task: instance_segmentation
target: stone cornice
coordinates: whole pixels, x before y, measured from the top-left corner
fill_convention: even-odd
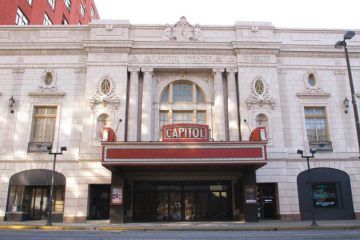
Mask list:
[[[133,41],[127,40],[123,41],[105,40],[84,40],[82,43],[87,52],[92,53],[102,53],[100,52],[107,53],[129,53],[133,45]]]
[[[80,41],[78,42],[71,42],[67,41],[63,42],[50,41],[46,40],[48,41],[44,41],[20,42],[2,42],[0,46],[0,50],[79,50],[83,49],[82,43]]]
[[[222,50],[232,50],[233,48],[232,44],[228,42],[175,42],[153,41],[134,41],[134,43],[132,46],[133,49],[201,49]]]
[[[295,95],[301,99],[327,99],[331,97],[331,93],[323,92],[299,92]]]
[[[276,52],[280,50],[281,48],[281,42],[265,42],[243,41],[233,41],[232,44],[233,48],[237,50],[247,49],[256,50],[254,49],[265,50],[271,50]]]
[[[27,94],[31,97],[46,97],[61,98],[66,95],[66,93],[62,91],[48,92],[44,92],[32,91],[34,92],[30,92]]]

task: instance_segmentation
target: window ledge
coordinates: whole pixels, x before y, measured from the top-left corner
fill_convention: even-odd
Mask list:
[[[326,99],[330,98],[331,94],[332,93],[322,92],[298,92],[296,95],[301,99]]]
[[[332,153],[333,149],[332,146],[332,142],[328,141],[310,141],[309,144],[310,148],[315,149],[320,152],[323,151],[331,151]]]
[[[66,94],[66,93],[62,91],[50,92],[43,92],[33,91],[35,92],[30,92],[27,94],[31,97],[48,97],[61,98],[65,96]]]

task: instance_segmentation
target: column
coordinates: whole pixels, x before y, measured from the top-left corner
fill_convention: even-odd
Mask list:
[[[238,70],[235,68],[233,69],[226,69],[227,74],[228,98],[228,109],[229,129],[229,140],[232,141],[239,141],[239,121],[238,117],[237,98],[236,87],[235,74]]]
[[[244,218],[245,222],[258,222],[257,209],[257,204],[244,204],[243,206],[243,210]],[[254,171],[248,171],[244,170],[242,173],[242,188],[243,194],[245,190],[245,186],[252,185],[256,185],[256,172]]]
[[[122,224],[124,221],[124,206],[115,205],[111,205],[110,208],[110,224]],[[112,172],[111,182],[111,186],[120,186],[124,187],[125,184],[124,179],[124,174],[117,172]],[[124,195],[123,198],[125,197]]]
[[[140,68],[129,68],[128,70],[130,73],[130,83],[129,98],[128,119],[128,141],[138,141],[137,136],[139,120],[138,115],[139,103],[138,99],[139,99],[138,93],[139,79],[138,79]]]
[[[143,88],[142,110],[141,123],[141,141],[148,141],[152,140],[152,125],[153,127],[152,120],[152,78],[153,68],[143,68],[140,70],[144,73]]]
[[[215,122],[214,126],[215,130],[213,135],[215,141],[221,141],[221,140],[225,141],[225,121],[224,106],[223,85],[222,74],[225,70],[222,68],[215,68],[213,69],[214,75],[214,90],[215,100],[214,104],[215,108]]]

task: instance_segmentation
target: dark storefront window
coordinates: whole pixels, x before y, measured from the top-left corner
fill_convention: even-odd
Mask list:
[[[7,211],[10,212],[22,212],[23,210],[23,200],[24,190],[24,186],[11,186],[10,189],[9,193],[9,197]]]
[[[9,196],[8,201],[7,212],[21,212],[28,213],[30,219],[40,220],[46,218],[49,210],[48,201],[49,203],[50,190],[50,186],[10,186]],[[58,212],[62,213],[64,210],[65,186],[54,186],[54,191],[53,212]]]
[[[314,184],[312,185],[313,199],[313,206],[316,208],[331,208],[338,207],[338,200],[336,192],[336,184]]]

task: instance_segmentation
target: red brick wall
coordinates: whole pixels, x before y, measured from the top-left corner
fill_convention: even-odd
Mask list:
[[[54,11],[47,0],[33,0],[32,6],[25,0],[7,0],[5,1],[0,1],[0,25],[15,25],[17,11],[18,6],[28,19],[30,25],[43,25],[45,12],[46,12],[49,17],[54,25],[61,25],[63,16],[64,14],[69,24],[74,25],[78,25],[79,20],[83,26],[91,22],[91,6],[93,6],[95,13],[95,19],[100,19],[94,0],[71,0],[71,12],[68,11],[65,5],[64,0],[56,0],[55,9]],[[84,20],[80,12],[80,2],[83,2],[85,9],[85,17]]]

